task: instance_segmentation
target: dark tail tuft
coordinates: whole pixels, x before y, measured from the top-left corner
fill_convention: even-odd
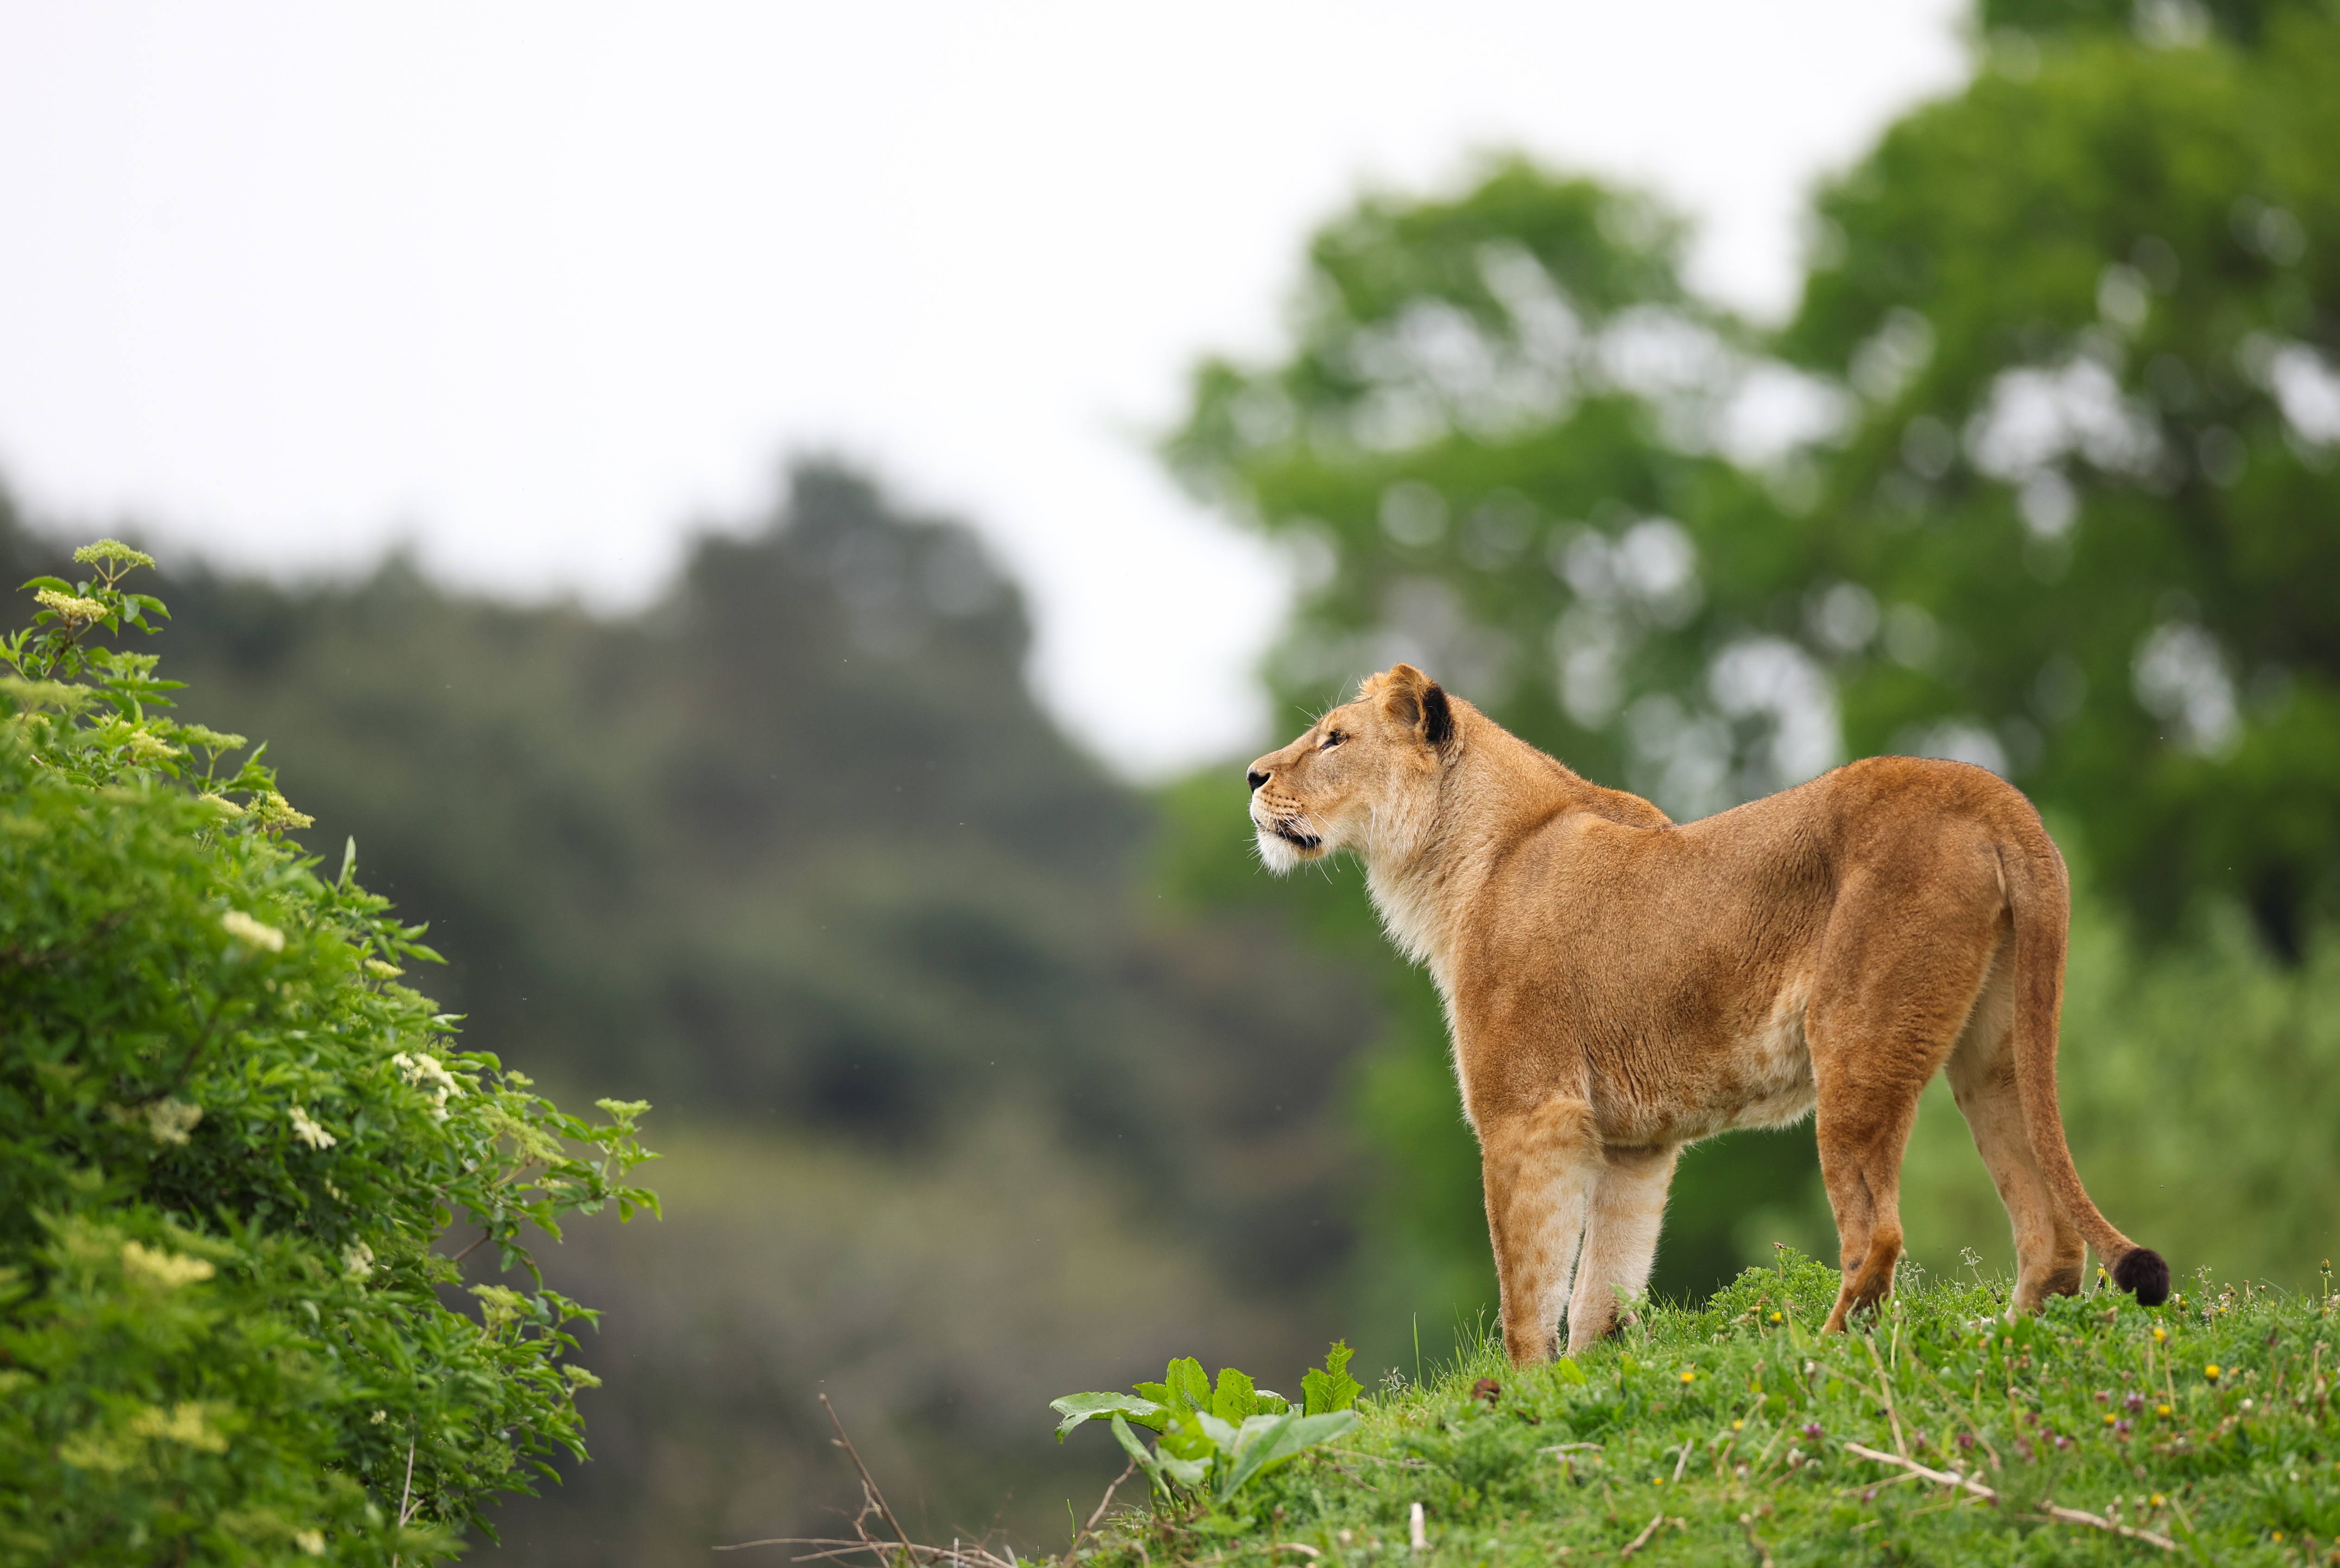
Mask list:
[[[2161,1306],[2170,1296],[2170,1273],[2166,1261],[2150,1248],[2137,1247],[2122,1256],[2112,1270],[2113,1282],[2120,1288],[2133,1294],[2140,1305],[2149,1307]]]

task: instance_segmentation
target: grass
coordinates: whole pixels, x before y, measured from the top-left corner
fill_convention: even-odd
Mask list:
[[[1701,1307],[1644,1307],[1636,1326],[1577,1361],[1514,1372],[1487,1339],[1418,1385],[1393,1376],[1358,1405],[1363,1418],[1344,1439],[1247,1489],[1226,1514],[1125,1509],[1073,1555],[1096,1564],[1466,1565],[1635,1559],[1642,1563],[2073,1564],[2192,1560],[2213,1563],[2340,1563],[2340,1426],[2332,1398],[2336,1314],[2329,1267],[2311,1296],[2201,1280],[2154,1310],[2106,1287],[2008,1325],[2003,1282],[1909,1279],[1865,1331],[1818,1335],[1839,1283],[1836,1270],[1785,1252],[1777,1269],[1751,1269]],[[1997,1494],[1990,1501],[1849,1445],[1966,1478]],[[1411,1544],[1417,1504],[1423,1545]]]

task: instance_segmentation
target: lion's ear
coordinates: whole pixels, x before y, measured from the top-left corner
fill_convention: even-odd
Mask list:
[[[1440,685],[1433,681],[1422,696],[1423,739],[1434,749],[1444,751],[1453,737],[1453,720],[1447,695]]]
[[[1402,663],[1367,683],[1368,690],[1378,695],[1383,710],[1401,724],[1414,730],[1426,745],[1443,751],[1453,738],[1453,725],[1450,704],[1442,687],[1414,666]]]

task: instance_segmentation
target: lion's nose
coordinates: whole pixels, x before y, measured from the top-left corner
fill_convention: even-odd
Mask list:
[[[1247,770],[1246,778],[1250,789],[1254,793],[1267,782],[1270,776],[1269,773],[1255,769]]]

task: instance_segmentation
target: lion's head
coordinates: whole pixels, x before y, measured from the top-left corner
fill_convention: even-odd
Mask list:
[[[1403,855],[1418,843],[1436,812],[1440,768],[1454,745],[1457,717],[1444,690],[1413,666],[1403,664],[1363,681],[1355,700],[1328,712],[1292,744],[1249,764],[1250,814],[1264,863],[1278,874],[1346,848],[1367,857]]]

